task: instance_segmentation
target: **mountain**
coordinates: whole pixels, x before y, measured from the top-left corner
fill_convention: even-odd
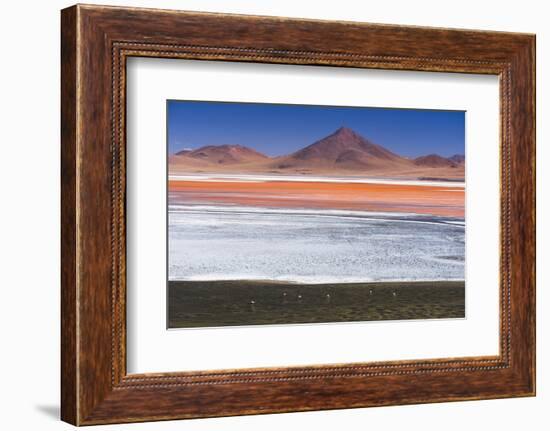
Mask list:
[[[261,153],[247,147],[239,145],[208,145],[195,150],[185,150],[178,152],[171,156],[170,163],[179,164],[189,161],[195,162],[199,161],[201,164],[226,165],[233,165],[249,163],[267,160],[270,158]]]
[[[456,154],[448,158],[450,160],[456,163],[457,164],[465,163],[465,155],[461,154]]]
[[[457,163],[449,159],[436,154],[429,154],[431,155],[422,156],[414,159],[414,164],[418,166],[433,167],[456,167]]]
[[[183,150],[177,152],[173,155],[179,156],[177,155],[184,155],[189,153],[193,151],[192,149],[183,149]]]
[[[431,178],[464,179],[464,156],[458,155],[447,158],[434,154],[411,159],[399,155],[375,143],[346,127],[341,127],[331,134],[293,153],[277,157],[271,157],[241,145],[208,145],[195,150],[183,150],[169,156],[169,168],[171,172],[205,172],[283,174],[304,175],[308,174],[329,175],[366,175],[379,177],[406,178]]]
[[[287,156],[277,158],[271,167],[282,169],[313,169],[317,168],[344,170],[358,170],[381,169],[406,165],[410,163],[408,160],[372,142],[346,127],[341,127],[330,135],[306,147]]]

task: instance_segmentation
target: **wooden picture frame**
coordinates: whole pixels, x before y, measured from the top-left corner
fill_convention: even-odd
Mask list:
[[[535,395],[535,35],[386,25],[110,7],[77,5],[62,11],[61,43],[62,55],[61,131],[62,201],[62,233],[61,418],[68,423],[82,425],[406,404],[526,396]],[[131,56],[352,67],[381,69],[491,74],[500,76],[501,184],[500,355],[492,356],[278,368],[144,374],[126,374],[125,185],[125,64]]]

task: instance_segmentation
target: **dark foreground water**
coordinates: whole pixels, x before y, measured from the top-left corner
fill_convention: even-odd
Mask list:
[[[465,298],[464,281],[397,282],[307,284],[292,284],[279,282],[239,280],[235,281],[170,281],[168,288],[168,328],[208,327],[277,324],[370,321],[445,318],[465,318]]]

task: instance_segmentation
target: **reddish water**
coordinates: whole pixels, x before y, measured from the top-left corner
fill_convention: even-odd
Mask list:
[[[178,193],[172,198],[181,202],[200,202],[216,204],[234,204],[263,207],[339,209],[373,211],[406,212],[447,216],[464,217],[464,203],[465,199],[464,188],[451,185],[446,187],[408,185],[351,183],[308,182],[290,181],[242,182],[171,180],[169,184],[169,191]]]

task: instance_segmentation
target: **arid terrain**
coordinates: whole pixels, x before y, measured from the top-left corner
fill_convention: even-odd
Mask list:
[[[289,155],[270,157],[247,147],[239,145],[211,145],[192,150],[182,150],[170,156],[169,161],[170,174],[210,173],[215,172],[221,173],[301,175],[337,175],[383,177],[418,179],[424,178],[437,179],[464,180],[465,169],[464,156],[459,154],[447,158],[435,154],[431,154],[412,159],[398,155],[383,147],[370,141],[348,128],[342,127],[330,135]]]

